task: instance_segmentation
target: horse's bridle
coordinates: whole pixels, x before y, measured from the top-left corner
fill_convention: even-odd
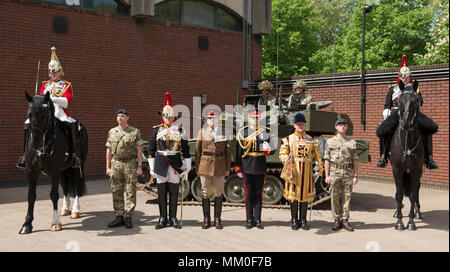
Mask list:
[[[399,120],[399,124],[402,128],[402,129],[406,130],[405,145],[404,147],[400,144],[401,149],[404,156],[411,156],[416,148],[419,146],[420,138],[420,134],[419,136],[416,144],[413,149],[408,149],[407,145],[408,143],[407,138],[408,140],[408,135],[410,131],[414,131],[414,129],[412,128],[404,128],[402,125],[401,113],[399,109],[398,112]],[[399,97],[399,104],[400,102],[400,98],[405,94],[413,94],[417,96],[418,95],[414,92],[409,90],[401,93]],[[416,113],[414,113],[413,121],[415,119],[416,115]]]
[[[51,124],[51,116],[52,114],[50,106],[50,101],[48,101],[47,104],[43,104],[43,107],[46,107],[49,116],[46,128],[45,130],[39,129],[41,128],[32,127],[31,123],[30,126],[31,129],[30,138],[32,137],[33,130],[35,130],[41,133],[42,133],[42,147],[38,149],[35,149],[37,152],[38,157],[42,157],[40,156],[45,155],[46,146],[45,142],[47,133]],[[53,123],[55,122],[53,119]]]

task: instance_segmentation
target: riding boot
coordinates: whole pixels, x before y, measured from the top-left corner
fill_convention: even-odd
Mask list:
[[[157,183],[158,201],[160,216],[159,221],[155,227],[155,229],[160,229],[166,227],[167,227],[167,191],[166,187],[167,183]]]
[[[202,201],[203,216],[204,216],[203,222],[202,229],[207,229],[209,228],[211,224],[210,213],[210,201],[209,197],[204,198],[203,196]]]
[[[26,146],[28,142],[28,138],[30,134],[30,128],[31,128],[30,124],[25,124],[24,131],[24,154],[20,157],[18,162],[16,165],[16,167],[21,169],[25,169],[26,166],[25,155]]]
[[[214,202],[215,200],[214,211],[214,222],[216,229],[223,229],[223,226],[221,220],[222,207],[222,203],[223,201],[222,196],[218,197],[215,197]]]
[[[309,230],[310,228],[307,223],[306,218],[307,211],[308,207],[308,202],[301,202],[300,205],[300,220],[301,228],[304,230]]]
[[[71,123],[71,135],[72,143],[73,151],[72,149],[73,156],[72,167],[77,168],[81,167],[81,161],[79,157],[80,152],[79,151],[78,132],[78,121]]]
[[[433,152],[432,147],[432,135],[427,135],[429,136],[422,136],[422,139],[424,144],[425,162],[426,168],[430,169],[430,170],[439,168],[435,162],[432,157]]]
[[[291,201],[290,205],[291,211],[291,227],[293,230],[297,230],[299,229],[298,214],[298,201]]]
[[[385,138],[381,137],[379,138],[380,150],[380,158],[378,162],[377,167],[385,168],[387,163],[387,154],[388,148],[387,141]]]
[[[177,212],[178,194],[179,190],[179,184],[178,184],[167,182],[167,184],[169,192],[169,225],[175,228],[180,229],[181,229],[182,226],[178,223],[176,216]]]

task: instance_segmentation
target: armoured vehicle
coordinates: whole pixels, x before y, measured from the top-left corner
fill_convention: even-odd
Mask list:
[[[267,157],[267,173],[263,191],[263,204],[267,205],[274,204],[283,204],[287,201],[283,198],[284,181],[279,177],[283,166],[279,159],[278,150],[281,145],[281,139],[294,132],[293,123],[294,116],[299,112],[303,113],[307,119],[306,128],[306,132],[318,140],[320,152],[323,158],[326,138],[322,136],[335,135],[335,123],[337,119],[343,117],[348,120],[349,126],[347,133],[350,137],[353,133],[353,125],[348,115],[325,110],[323,110],[333,102],[329,101],[321,101],[313,102],[307,106],[298,106],[287,108],[288,102],[287,95],[281,98],[277,97],[277,105],[267,111],[267,124],[274,122],[278,123],[278,140],[277,151],[273,154]],[[232,154],[232,166],[230,170],[230,175],[225,179],[224,190],[223,194],[227,202],[234,203],[241,203],[245,202],[245,187],[242,179],[237,176],[234,169],[234,165],[236,141],[235,138],[231,140]],[[202,200],[202,194],[200,178],[195,174],[195,143],[196,139],[191,139],[189,143],[192,160],[193,169],[189,174],[188,180],[184,181],[182,194],[184,200],[191,200],[192,198],[198,201]],[[315,203],[329,196],[329,186],[324,182],[325,176],[318,176],[315,172]],[[357,145],[360,164],[370,162],[369,153],[369,141],[362,139],[355,138]],[[227,119],[233,118],[234,131],[237,123],[241,128],[246,122],[246,114],[238,113],[229,114],[225,112],[220,115],[224,126]],[[257,108],[261,98],[265,101],[264,94],[257,95],[248,95],[244,97],[242,107],[253,106]],[[144,183],[149,179],[148,172],[144,170],[147,176],[141,177],[139,182]],[[212,186],[211,197],[215,196]],[[147,151],[144,147],[144,155]],[[317,164],[314,170],[318,170]]]

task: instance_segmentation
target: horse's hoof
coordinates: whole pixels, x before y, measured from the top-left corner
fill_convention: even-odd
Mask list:
[[[419,220],[423,220],[422,214],[420,212],[415,214],[415,219]]]
[[[25,225],[24,227],[23,225],[19,233],[20,234],[28,234],[32,232],[32,226],[30,225]]]
[[[395,229],[398,230],[405,230],[405,228],[403,224],[401,223],[397,223]]]
[[[407,229],[410,230],[417,230],[415,223],[408,223]]]
[[[72,219],[76,219],[80,217],[80,213],[79,212],[76,212],[72,213],[70,218]]]
[[[60,215],[61,216],[66,216],[70,214],[71,214],[70,210],[61,210]]]
[[[62,230],[62,224],[60,223],[56,225],[52,225],[50,229],[52,231],[58,231]]]

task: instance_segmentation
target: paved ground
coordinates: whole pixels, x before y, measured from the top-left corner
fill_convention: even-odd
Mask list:
[[[224,207],[223,216],[224,230],[213,229],[201,230],[202,211],[200,206],[185,206],[183,212],[183,230],[167,228],[155,231],[154,226],[158,219],[158,205],[145,203],[151,197],[142,191],[138,191],[138,202],[134,220],[134,228],[130,230],[125,228],[109,229],[105,226],[113,219],[112,200],[107,180],[100,179],[87,182],[88,195],[81,198],[82,216],[78,219],[62,218],[63,230],[59,232],[49,232],[52,213],[52,205],[49,199],[50,185],[38,185],[38,196],[35,208],[35,216],[33,234],[19,236],[18,232],[23,222],[27,208],[26,198],[27,188],[0,188],[0,251],[124,251],[261,251],[312,251],[316,252],[355,251],[449,251],[449,192],[423,188],[420,195],[424,220],[417,222],[418,231],[395,231],[394,226],[395,220],[392,216],[395,208],[394,185],[361,181],[354,189],[352,200],[351,222],[357,231],[352,233],[343,230],[338,232],[331,231],[332,221],[329,204],[325,203],[313,210],[310,231],[291,231],[289,222],[291,212],[287,209],[264,209],[262,214],[265,230],[256,229],[246,230],[244,226],[244,208]],[[409,210],[409,200],[405,199],[404,215]]]

